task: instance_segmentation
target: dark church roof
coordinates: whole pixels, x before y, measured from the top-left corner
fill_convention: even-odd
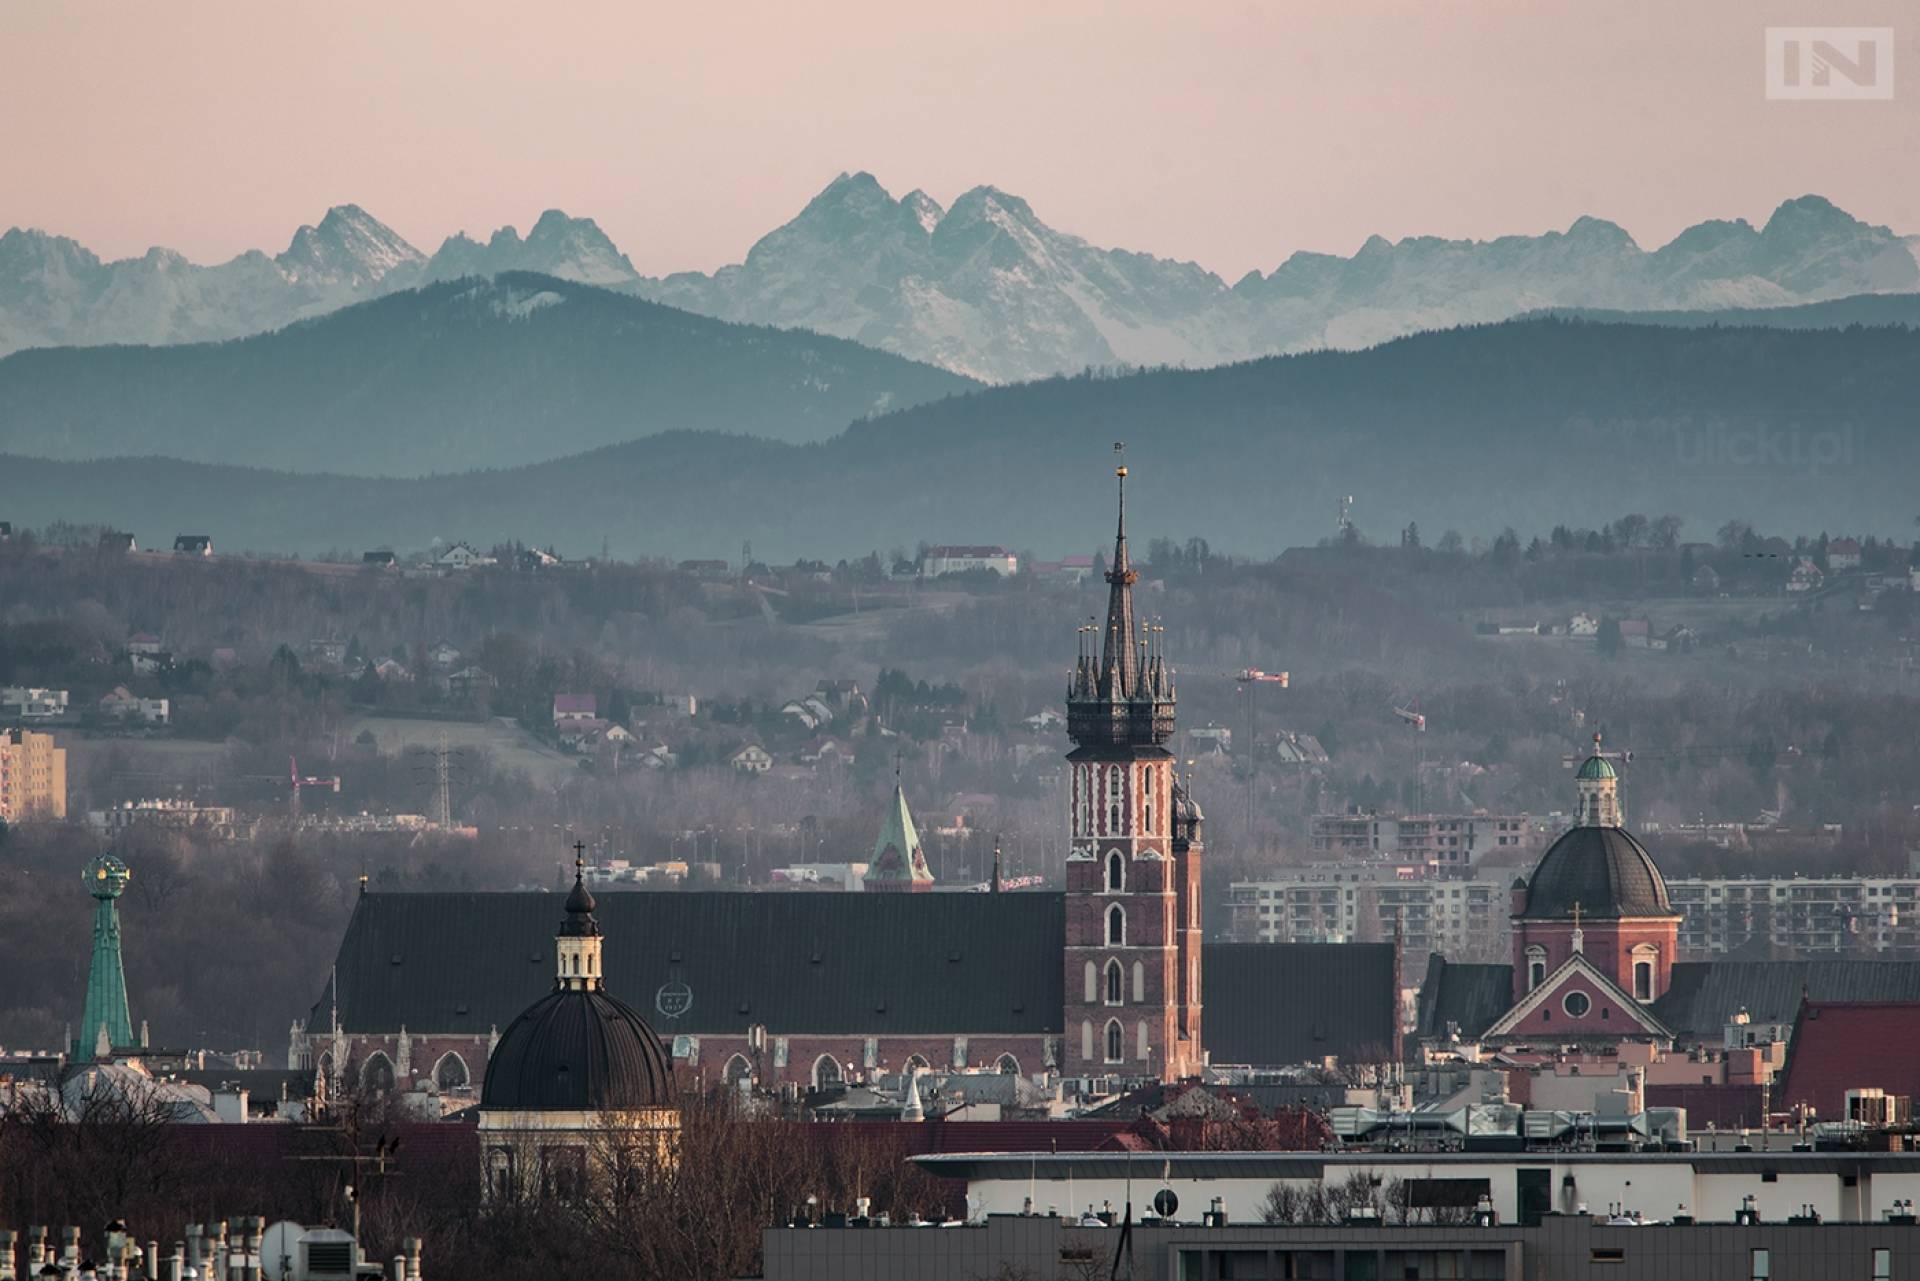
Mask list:
[[[1397,976],[1393,944],[1219,943],[1204,946],[1202,1043],[1215,1064],[1292,1065],[1334,1056],[1348,1062],[1378,1062],[1396,1059]]]
[[[595,911],[604,932],[605,985],[645,1012],[659,1035],[739,1033],[758,1023],[794,1033],[915,1035],[1058,1032],[1062,1011],[1064,904],[1060,895],[638,892],[602,894]],[[373,893],[360,896],[337,955],[340,1020],[348,1031],[396,1030],[403,1025],[414,1034],[479,1034],[505,1027],[552,988],[556,896],[544,893]],[[330,1030],[331,992],[322,992],[308,1027]],[[681,1008],[679,984],[691,995],[680,1017],[667,1017],[661,1007]]]
[[[1452,1024],[1464,1038],[1475,1038],[1512,1007],[1512,965],[1451,963],[1439,954],[1431,954],[1419,997],[1417,1026],[1422,1037],[1444,1037]]]
[[[1601,919],[1674,915],[1663,878],[1649,853],[1632,835],[1622,828],[1575,826],[1558,839],[1542,857],[1527,885],[1525,919],[1571,918],[1576,902],[1584,918]]]
[[[671,1068],[659,1039],[634,1009],[600,991],[558,989],[523,1012],[503,1033],[486,1069],[481,1106],[485,1109],[599,1111],[671,1106],[672,1100]]]
[[[1064,896],[1054,893],[871,895],[847,893],[637,892],[601,894],[595,913],[605,932],[606,986],[631,1001],[659,1036],[741,1034],[757,1023],[783,1035],[1044,1035],[1062,1031],[1065,930]],[[481,1035],[502,1028],[552,989],[554,895],[543,893],[372,893],[360,897],[337,955],[341,1024],[349,1031]],[[1203,1044],[1216,1061],[1279,1066],[1335,1055],[1351,1059],[1392,1044],[1395,990],[1390,944],[1207,944],[1203,951]],[[322,991],[307,1026],[330,1031],[331,991]],[[691,998],[679,1018],[664,1013],[679,1008],[680,984]]]
[[[1798,1012],[1803,992],[1816,1001],[1920,1001],[1920,962],[1840,959],[1816,961],[1716,961],[1675,963],[1669,987],[1651,1007],[1652,1014],[1684,1043],[1719,1040],[1732,1016],[1744,1008],[1754,1022],[1790,1022]],[[1432,956],[1420,996],[1418,1026],[1421,1037],[1443,1037],[1451,1021],[1467,1039],[1479,1036],[1511,1006],[1512,966],[1452,964],[1437,955]]]
[[[1857,959],[1805,961],[1723,961],[1675,964],[1670,985],[1653,1007],[1656,1015],[1676,1032],[1718,1037],[1733,1014],[1744,1008],[1754,1022],[1791,1022],[1798,1012],[1803,994],[1817,1001],[1920,1001],[1920,962]]]

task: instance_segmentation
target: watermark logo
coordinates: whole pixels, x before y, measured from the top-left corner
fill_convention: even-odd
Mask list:
[[[1736,476],[1764,472],[1793,476],[1816,477],[1852,469],[1855,462],[1855,440],[1852,425],[1823,426],[1801,423],[1712,422],[1674,424],[1672,436],[1675,464],[1679,470],[1700,475]]]
[[[1891,100],[1894,96],[1894,29],[1883,27],[1770,27],[1766,29],[1766,98],[1784,100]]]

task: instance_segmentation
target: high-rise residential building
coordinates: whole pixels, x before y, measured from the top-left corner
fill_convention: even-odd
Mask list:
[[[17,822],[31,819],[63,820],[67,814],[66,749],[56,746],[52,735],[18,728],[0,730],[0,821]]]
[[[1492,856],[1518,862],[1543,848],[1542,832],[1528,815],[1483,813],[1399,815],[1351,812],[1314,815],[1311,828],[1311,847],[1316,861],[1377,859],[1431,864],[1445,871],[1455,871],[1476,865]]]

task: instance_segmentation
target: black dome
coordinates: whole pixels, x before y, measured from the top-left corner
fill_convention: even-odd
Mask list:
[[[1630,834],[1622,828],[1576,826],[1559,838],[1540,860],[1527,886],[1526,905],[1521,915],[1526,919],[1571,918],[1576,902],[1584,919],[1674,916],[1664,880],[1649,852]]]
[[[486,1067],[481,1107],[488,1109],[521,1110],[620,1110],[672,1106],[670,1065],[657,1036],[635,1010],[600,991],[558,990],[528,1008],[504,1032]]]

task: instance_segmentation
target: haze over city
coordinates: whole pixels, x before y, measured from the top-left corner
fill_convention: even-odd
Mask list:
[[[1195,261],[1231,280],[1303,249],[1349,255],[1370,235],[1480,238],[1563,229],[1582,214],[1614,219],[1649,249],[1704,218],[1762,219],[1782,200],[1817,191],[1870,222],[1920,229],[1919,113],[1908,99],[1799,108],[1763,98],[1763,29],[1808,20],[1790,0],[1439,5],[989,3],[966,12],[891,4],[671,6],[571,2],[538,15],[490,0],[458,7],[349,3],[318,12],[221,0],[189,5],[30,0],[0,9],[0,108],[9,124],[9,187],[0,220],[74,236],[106,257],[136,256],[157,243],[209,264],[258,246],[272,250],[334,203],[360,203],[418,244],[530,223],[547,206],[597,219],[647,275],[721,267],[841,170],[871,170],[898,193],[920,187],[943,202],[980,182],[1024,194],[1050,222],[1099,243]],[[1870,0],[1844,15],[1857,26],[1892,24],[1905,6]]]
[[[1890,0],[1836,14],[1791,1],[972,5],[275,4],[0,0],[0,1277],[76,1281],[1130,1281],[1390,1277],[1589,1281],[1907,1277],[1920,1188],[1920,408],[1920,23]]]

